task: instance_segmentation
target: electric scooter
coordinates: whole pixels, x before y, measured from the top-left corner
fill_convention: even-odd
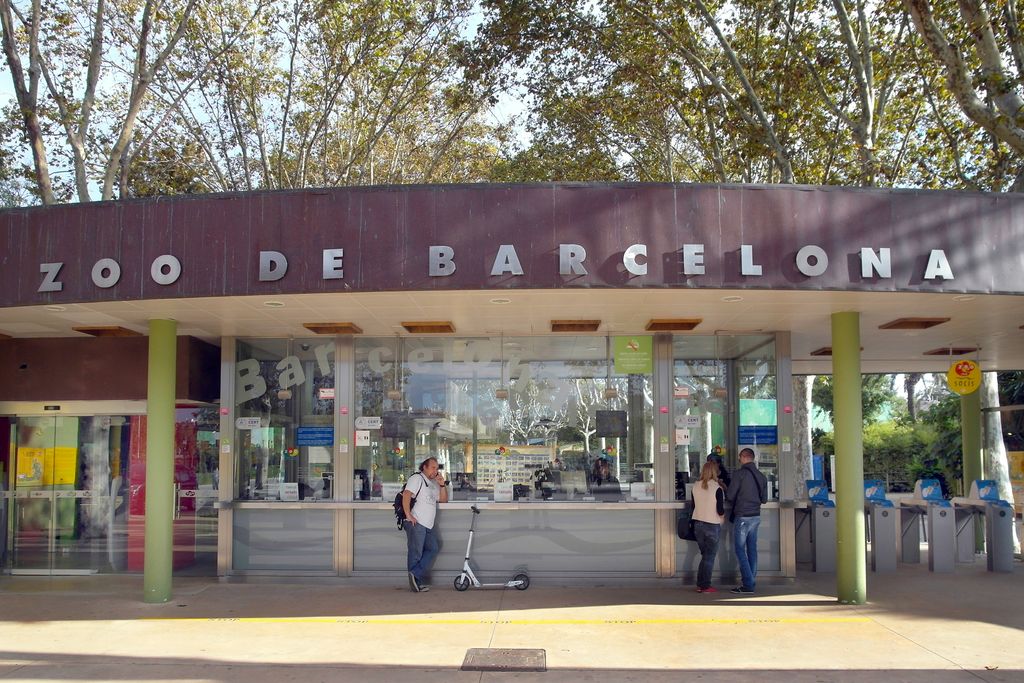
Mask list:
[[[475,574],[470,564],[470,559],[474,530],[476,515],[480,514],[480,510],[475,505],[471,507],[473,515],[471,522],[467,547],[463,569],[459,576],[454,581],[454,586],[457,591],[465,591],[469,588],[515,588],[519,590],[525,590],[529,587],[530,581],[528,574],[523,570],[504,583],[481,583]]]

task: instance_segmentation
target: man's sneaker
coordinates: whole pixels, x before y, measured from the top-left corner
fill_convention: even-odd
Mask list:
[[[729,592],[736,594],[753,594],[755,590],[747,588],[742,586],[738,586],[734,588]]]
[[[410,590],[413,592],[421,592],[424,590],[417,580],[414,574],[410,571],[408,575]]]
[[[715,587],[711,586],[709,586],[701,591],[701,592],[706,593],[717,593],[718,591]]]

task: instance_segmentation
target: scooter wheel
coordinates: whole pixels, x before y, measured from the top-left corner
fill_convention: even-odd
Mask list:
[[[529,587],[530,581],[529,577],[526,573],[521,573],[513,576],[513,581],[520,582],[515,586],[517,590],[525,590]]]
[[[454,586],[456,590],[461,592],[467,590],[470,586],[470,581],[469,577],[461,573],[454,581]]]

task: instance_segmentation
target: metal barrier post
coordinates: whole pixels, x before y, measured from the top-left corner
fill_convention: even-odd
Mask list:
[[[897,567],[896,543],[897,539],[897,518],[894,507],[879,505],[871,505],[870,516],[871,538],[871,570],[877,573],[895,571]]]
[[[835,507],[814,504],[812,508],[812,533],[814,550],[813,557],[813,572],[832,573],[836,571],[837,544]]]
[[[921,523],[922,511],[911,507],[904,507],[900,509],[901,525],[901,562],[917,564],[921,561],[920,553]]]
[[[985,518],[987,560],[987,570],[997,572],[1013,572],[1013,562],[1012,527],[1014,519],[1013,510],[1010,506],[996,503],[990,503],[986,505]]]
[[[976,543],[975,530],[975,509],[955,507],[956,531],[956,562],[966,564],[973,563],[975,558]]]
[[[955,519],[952,507],[947,503],[943,504],[938,502],[928,504],[927,521],[929,552],[929,570],[936,573],[953,573],[955,564]]]

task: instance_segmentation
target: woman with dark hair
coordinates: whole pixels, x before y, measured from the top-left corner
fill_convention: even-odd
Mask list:
[[[605,458],[598,458],[594,463],[591,474],[591,491],[594,493],[620,493],[620,484],[618,479],[611,473],[609,461]]]
[[[706,461],[715,463],[718,469],[717,474],[717,478],[723,488],[728,489],[731,479],[730,475],[724,464],[723,459],[720,453],[716,451],[713,451],[708,454]]]
[[[697,576],[697,593],[713,593],[718,591],[711,584],[711,575],[718,549],[721,525],[724,521],[724,490],[718,479],[718,465],[709,459],[702,467],[700,478],[692,490],[694,509],[692,516],[695,536],[701,555]]]

